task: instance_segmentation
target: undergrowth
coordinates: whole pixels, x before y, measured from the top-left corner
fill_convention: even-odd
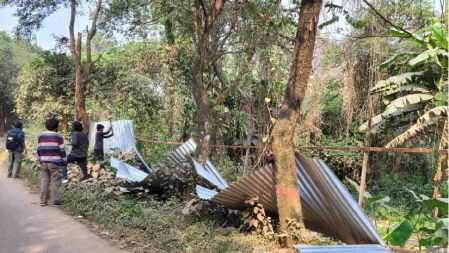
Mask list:
[[[255,245],[267,245],[269,241],[260,236],[251,234],[236,233],[226,236],[219,234],[215,229],[219,224],[215,224],[214,220],[210,220],[206,217],[199,219],[181,214],[181,210],[185,206],[185,202],[175,198],[164,201],[155,200],[150,194],[144,199],[137,200],[131,195],[106,195],[102,187],[83,184],[73,184],[62,188],[61,197],[65,204],[63,208],[74,215],[79,215],[87,217],[106,226],[106,227],[126,236],[131,236],[142,243],[147,244],[173,252],[230,252],[235,251],[251,252]]]

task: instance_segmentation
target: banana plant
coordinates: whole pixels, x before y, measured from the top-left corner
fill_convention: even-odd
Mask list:
[[[424,131],[430,126],[437,124],[447,118],[448,112],[448,43],[447,34],[440,23],[436,22],[432,27],[431,32],[423,35],[422,36],[414,33],[407,33],[393,28],[389,31],[393,36],[408,39],[417,44],[422,50],[421,52],[401,52],[392,56],[380,65],[379,68],[385,68],[396,62],[397,67],[402,69],[406,68],[407,72],[391,76],[388,79],[379,81],[375,86],[370,89],[370,94],[379,94],[383,96],[386,107],[384,111],[380,114],[375,116],[371,119],[372,125],[372,133],[376,133],[384,124],[393,119],[406,115],[410,115],[414,117],[416,121],[410,124],[405,131],[397,136],[386,145],[386,147],[394,147],[400,145],[410,138]],[[367,129],[368,121],[360,126],[359,130],[364,131]],[[404,62],[399,63],[403,58],[405,58]]]
[[[424,195],[418,195],[410,189],[405,189],[412,194],[418,205],[418,207],[411,209],[406,215],[402,215],[403,219],[399,225],[383,238],[387,242],[392,245],[404,247],[407,242],[413,233],[415,233],[419,241],[419,248],[423,247],[427,247],[431,249],[442,248],[447,248],[448,242],[448,219],[447,215],[448,211],[448,198],[430,198]],[[432,214],[432,208],[438,208],[442,210],[444,218],[435,218]]]

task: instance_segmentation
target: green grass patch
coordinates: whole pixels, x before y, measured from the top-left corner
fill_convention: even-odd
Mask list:
[[[107,228],[126,236],[132,237],[144,244],[150,244],[155,247],[173,252],[252,252],[254,246],[267,246],[271,242],[264,237],[254,234],[236,233],[225,236],[220,234],[214,229],[217,225],[214,219],[198,218],[182,215],[181,210],[185,206],[185,202],[175,198],[164,201],[160,201],[153,198],[154,196],[149,195],[143,199],[136,200],[133,196],[105,194],[103,187],[84,184],[72,184],[62,187],[61,197],[65,204],[63,208],[73,215],[81,215],[102,224]]]

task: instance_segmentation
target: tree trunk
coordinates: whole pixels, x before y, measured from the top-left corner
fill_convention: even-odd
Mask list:
[[[302,211],[300,201],[300,197],[296,171],[294,144],[293,142],[295,129],[300,112],[300,107],[304,97],[312,66],[312,61],[318,22],[322,1],[318,0],[303,0],[301,4],[291,68],[289,78],[283,103],[277,120],[272,133],[273,139],[272,145],[276,168],[276,190],[278,211],[280,220],[280,233],[288,233],[289,237],[283,237],[281,242],[283,246],[291,246],[293,241],[291,236],[292,232],[298,232],[288,227],[287,219],[296,220],[301,226],[301,234],[305,235],[304,224],[302,218]]]
[[[434,189],[433,198],[441,198],[440,189],[442,182],[443,174],[442,167],[443,169],[443,164],[445,164],[444,168],[447,168],[448,164],[448,154],[446,153],[444,154],[440,154],[439,156],[437,168],[434,179]],[[443,131],[440,142],[439,147],[439,149],[443,149],[446,146],[448,137],[448,121],[446,120],[444,124]],[[434,208],[434,215],[436,219],[438,215],[438,208]]]
[[[75,94],[74,117],[75,121],[81,120],[83,126],[84,132],[88,132],[89,128],[89,124],[85,107],[86,93],[89,75],[93,64],[101,58],[101,53],[95,61],[92,61],[91,46],[92,39],[96,33],[96,23],[100,13],[102,4],[102,0],[97,0],[96,9],[92,16],[91,29],[87,29],[86,50],[86,62],[84,68],[81,59],[81,33],[78,33],[77,41],[75,41],[74,30],[75,19],[77,13],[76,9],[77,5],[76,0],[71,0],[71,16],[69,25],[70,41],[70,50],[72,54],[74,62],[76,74],[75,79]]]
[[[194,95],[197,111],[197,122],[198,132],[196,136],[197,147],[196,154],[199,163],[203,165],[205,164],[206,160],[210,153],[210,117],[211,109],[208,103],[207,93],[203,85],[202,74],[203,76],[202,63],[202,59],[196,59],[194,66],[194,78],[193,82],[194,86]]]
[[[81,70],[81,63],[75,62],[75,94],[74,117],[74,121],[81,121],[84,131],[87,132],[89,128],[88,125],[87,115],[85,107],[85,95],[87,84],[84,80],[86,79],[82,77]],[[76,45],[76,52],[78,59],[81,59],[81,46],[82,36],[79,32]]]

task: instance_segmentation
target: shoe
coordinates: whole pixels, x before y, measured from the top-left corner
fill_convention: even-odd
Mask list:
[[[59,201],[58,201],[54,203],[53,202],[52,206],[63,206],[63,203]]]
[[[47,203],[40,203],[40,206],[47,206]]]
[[[7,175],[8,178],[11,178],[13,176],[11,175]]]
[[[64,179],[66,180],[62,180],[62,182],[63,184],[68,183],[68,179]]]
[[[18,175],[14,176],[14,178],[21,178],[19,177],[21,176]]]

